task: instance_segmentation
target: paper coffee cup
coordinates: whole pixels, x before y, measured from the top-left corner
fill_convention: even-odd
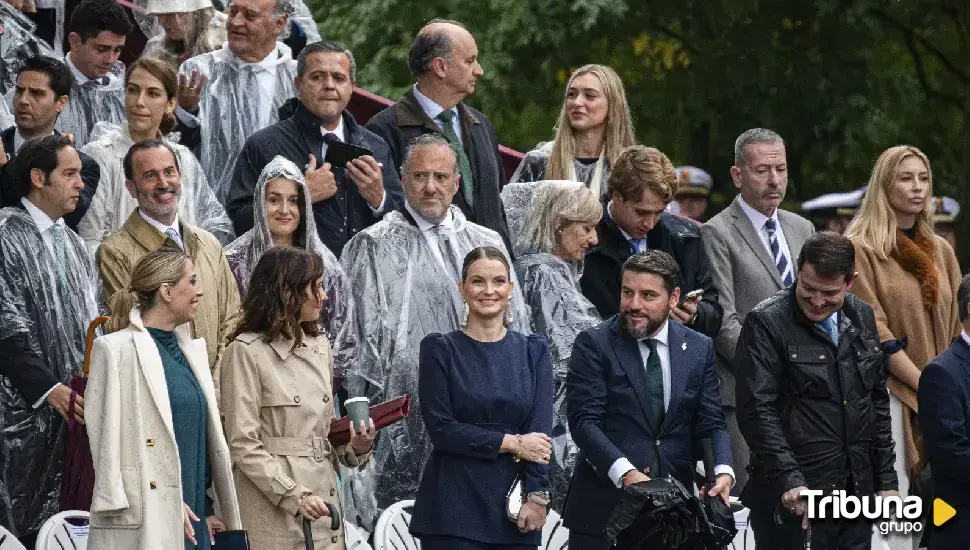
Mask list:
[[[356,397],[348,399],[343,403],[348,417],[354,426],[355,430],[359,431],[361,421],[368,425],[369,423],[369,400],[365,397]]]

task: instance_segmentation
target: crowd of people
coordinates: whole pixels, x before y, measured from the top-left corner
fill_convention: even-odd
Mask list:
[[[714,460],[703,497],[744,501],[759,548],[869,548],[874,539],[894,550],[917,548],[918,535],[874,535],[867,521],[809,521],[803,490],[890,497],[949,495],[960,511],[970,440],[968,430],[970,277],[963,277],[951,243],[934,233],[933,185],[928,156],[912,145],[893,146],[881,154],[849,220],[823,227],[782,208],[789,180],[784,138],[760,127],[739,133],[730,176],[739,193],[724,210],[705,220],[713,178],[699,167],[675,167],[662,151],[637,143],[622,80],[608,65],[584,65],[569,76],[552,140],[538,143],[507,182],[495,132],[487,116],[465,104],[483,73],[475,38],[461,23],[436,18],[418,31],[407,58],[415,83],[392,105],[361,125],[349,111],[358,63],[346,46],[320,37],[299,0],[147,0],[136,4],[136,21],[114,0],[82,0],[66,23],[68,53],[37,23],[27,2],[0,0],[0,87],[8,90],[0,112],[0,524],[29,546],[60,507],[66,425],[85,424],[94,466],[89,548],[211,548],[215,532],[246,529],[252,548],[302,548],[308,535],[319,548],[345,549],[349,528],[372,533],[379,513],[397,502],[415,499],[410,529],[426,549],[536,548],[549,509],[562,515],[573,549],[671,547],[661,532],[636,541],[632,530],[608,537],[613,510],[629,487],[666,478],[694,488],[699,443],[710,439]],[[334,445],[327,436],[347,397],[366,397],[372,405],[409,394],[419,412],[378,430],[372,421],[351,425],[349,442]],[[111,316],[92,344],[87,391],[79,396],[69,385],[83,370],[88,325],[101,314]],[[970,532],[970,516],[928,532],[931,548],[950,548]],[[143,55],[126,67],[118,60],[135,23],[152,32]],[[507,509],[510,487],[523,495],[514,515]]]

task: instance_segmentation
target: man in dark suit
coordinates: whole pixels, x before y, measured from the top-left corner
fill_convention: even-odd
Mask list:
[[[570,431],[580,451],[564,510],[564,523],[570,530],[570,548],[574,550],[599,550],[613,547],[603,533],[624,486],[670,475],[689,488],[694,483],[694,461],[692,451],[697,439],[712,439],[717,480],[709,495],[718,495],[727,502],[734,478],[729,439],[721,407],[712,340],[668,318],[680,299],[679,268],[675,260],[666,252],[651,250],[634,255],[623,264],[620,314],[578,335],[569,364],[566,395]],[[617,547],[623,547],[621,533]]]
[[[932,486],[935,495],[957,510],[955,516],[939,527],[931,527],[929,534],[929,550],[940,550],[964,547],[970,536],[970,479],[967,474],[970,470],[970,275],[963,278],[958,291],[958,304],[963,330],[948,349],[932,360],[922,373],[918,387],[919,419],[932,472]],[[930,505],[924,499],[924,506]]]
[[[325,245],[339,258],[346,243],[359,232],[380,220],[384,214],[397,208],[405,200],[398,175],[386,143],[379,136],[357,124],[347,107],[355,84],[356,66],[352,53],[339,43],[332,41],[321,41],[309,45],[298,55],[296,85],[301,96],[294,116],[259,131],[248,139],[237,160],[228,198],[227,208],[237,234],[241,235],[253,227],[253,201],[265,198],[252,196],[262,169],[278,154],[301,166],[307,165],[306,178],[318,234]],[[332,167],[325,160],[328,149],[336,142],[348,143],[369,149],[373,153],[349,161],[345,168]]]
[[[508,250],[512,249],[500,193],[506,182],[503,165],[499,152],[497,138],[491,123],[482,113],[461,102],[475,91],[475,83],[483,74],[474,37],[459,22],[435,19],[427,24],[418,34],[409,51],[409,67],[417,82],[393,105],[380,112],[368,122],[367,127],[382,137],[389,144],[396,167],[400,169],[408,143],[419,135],[433,132],[444,136],[459,150],[460,187],[453,200],[468,220],[498,232],[502,237]]]
[[[19,70],[14,93],[14,107],[15,125],[0,131],[0,206],[18,206],[23,198],[18,186],[14,184],[13,163],[20,148],[26,141],[58,133],[54,129],[58,116],[68,103],[73,81],[70,71],[62,61],[44,56],[36,56],[25,61]],[[76,209],[64,215],[64,223],[76,232],[78,223],[86,212],[97,189],[100,178],[100,167],[94,159],[78,151],[82,166],[81,175],[84,186],[80,193]]]
[[[700,295],[684,301],[670,312],[673,319],[712,338],[716,337],[721,324],[722,311],[713,282],[707,257],[696,223],[674,216],[664,210],[673,198],[677,188],[674,170],[668,158],[657,149],[638,145],[625,148],[611,169],[607,184],[610,200],[604,207],[604,214],[597,228],[599,241],[586,255],[581,285],[583,293],[596,307],[602,317],[607,318],[617,313],[620,304],[622,264],[632,255],[642,250],[661,250],[671,255],[680,267],[681,297],[694,290],[703,291]]]

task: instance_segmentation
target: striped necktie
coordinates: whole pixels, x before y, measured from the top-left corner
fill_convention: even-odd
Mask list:
[[[166,236],[178,246],[178,248],[184,251],[184,246],[182,240],[176,231],[172,228],[168,228],[164,233]]]
[[[793,282],[793,271],[790,263],[780,247],[777,232],[777,225],[774,219],[769,218],[766,222],[764,226],[768,232],[770,249],[771,253],[779,274],[786,288],[790,287]]]

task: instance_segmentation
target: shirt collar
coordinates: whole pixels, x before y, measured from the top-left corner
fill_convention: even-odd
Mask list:
[[[168,229],[173,229],[180,238],[182,237],[182,232],[180,226],[179,218],[177,213],[175,219],[171,225],[167,226],[153,219],[146,215],[139,209],[138,210],[139,216],[157,230],[164,235]]]
[[[780,223],[778,219],[778,209],[776,208],[770,217],[766,216],[749,205],[746,202],[740,194],[737,198],[742,209],[757,231],[760,231],[764,226],[768,219],[773,219],[775,222],[777,227],[780,227]]]
[[[416,210],[414,210],[408,202],[405,201],[405,208],[412,216],[421,232],[425,232],[437,226],[421,216]],[[454,220],[450,207],[443,221],[439,225],[449,229],[453,228]]]
[[[668,346],[669,338],[669,317],[664,323],[657,334],[651,337],[644,338],[639,341],[642,342],[647,342],[645,341],[651,338],[655,340],[660,344],[664,346]]]
[[[640,239],[635,239],[624,230],[620,225],[615,223],[615,221],[612,217],[611,210],[613,203],[611,199],[607,206],[607,214],[614,223],[625,239],[630,242],[636,242],[641,243],[646,241],[646,236]]]
[[[432,120],[437,120],[437,118],[445,109],[419,91],[417,84],[413,87],[414,95],[422,109]],[[458,117],[457,107],[453,107],[451,110],[456,118]]]
[[[14,133],[14,154],[25,144],[27,140],[21,135],[18,127]],[[53,130],[50,135],[54,135]]]
[[[347,143],[346,134],[346,127],[344,123],[343,116],[341,115],[337,126],[333,131],[327,130],[322,124],[320,127],[321,135],[325,135],[329,133],[333,133],[343,142]]]
[[[260,69],[267,70],[273,70],[275,63],[279,56],[279,46],[273,49],[268,55],[258,62],[252,63],[246,62],[231,52],[231,51],[228,47],[228,41],[223,43],[223,49],[230,54],[237,65],[237,67],[243,67],[253,65],[258,65]]]
[[[59,218],[57,221],[53,220],[45,213],[32,203],[25,197],[20,200],[21,202],[33,220],[39,231],[42,234],[56,224],[64,226],[63,218]]]
[[[970,345],[970,335],[965,331],[967,330],[963,330],[961,333],[961,337],[963,338],[964,342]]]

